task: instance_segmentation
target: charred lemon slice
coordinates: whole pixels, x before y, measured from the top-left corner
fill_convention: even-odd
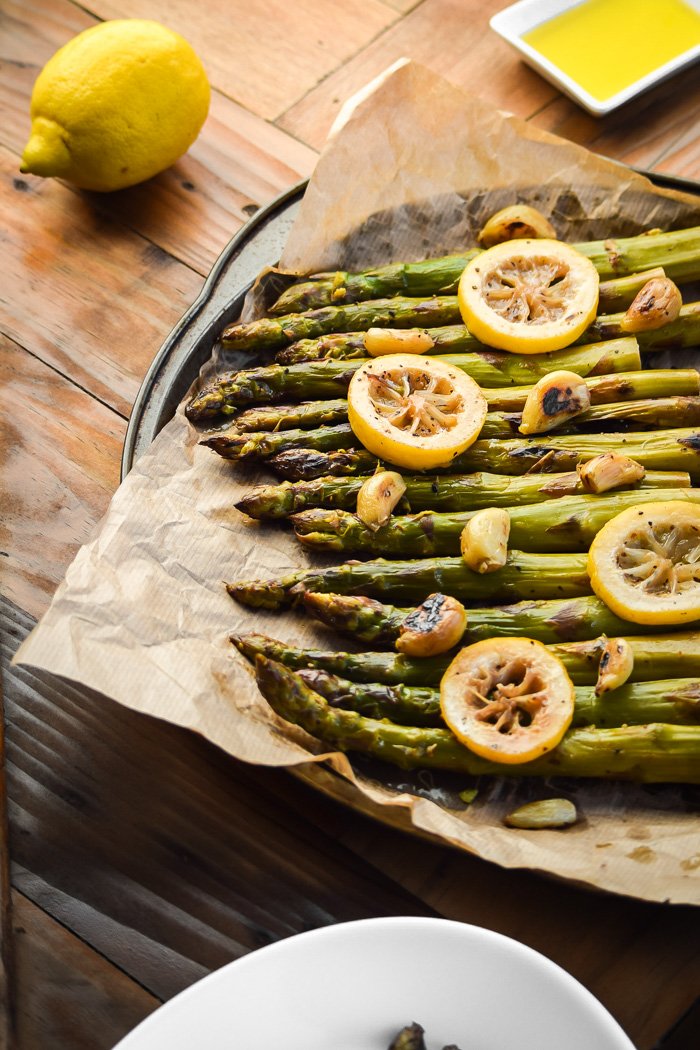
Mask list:
[[[599,276],[591,261],[567,244],[551,239],[528,239],[503,242],[483,252],[470,261],[460,279],[458,293],[460,311],[469,331],[486,345],[513,352],[536,354],[560,349],[572,344],[595,319],[598,303]]]
[[[574,709],[574,687],[563,664],[537,640],[515,637],[487,639],[463,648],[451,663],[441,681],[440,691],[442,716],[456,737],[473,752],[493,761],[508,764],[531,761],[552,749],[560,742],[571,722]]]
[[[417,357],[412,354],[394,354],[368,361],[355,372],[348,388],[348,416],[353,432],[366,448],[381,459],[400,466],[421,470],[446,465],[476,439],[483,425],[487,410],[487,402],[478,385],[462,371],[433,358]]]
[[[700,506],[682,501],[666,501],[643,504],[624,511],[606,523],[594,539],[589,552],[588,570],[593,590],[609,608],[622,618],[638,624],[678,624],[700,618]]]

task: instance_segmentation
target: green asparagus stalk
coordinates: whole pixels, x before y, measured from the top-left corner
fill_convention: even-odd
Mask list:
[[[576,686],[572,727],[595,725],[601,728],[658,723],[685,725],[700,724],[700,680],[688,678],[627,684],[598,698],[592,686]],[[318,669],[301,669],[296,672],[306,684],[332,705],[353,710],[368,717],[379,719],[386,718],[399,724],[425,726],[441,724],[440,695],[438,688],[374,683],[358,683]]]
[[[343,360],[347,361],[367,357],[364,339],[365,332],[337,332],[313,339],[299,340],[278,351],[275,356],[275,361],[286,365],[324,359]],[[460,319],[459,323],[419,329],[429,335],[434,344],[427,353],[431,355],[444,355],[481,352],[486,352],[491,349],[471,334]]]
[[[372,718],[387,718],[396,723],[405,725],[426,726],[441,724],[439,691],[431,687],[409,686],[401,684],[391,685],[379,683],[357,683],[322,670],[310,668],[297,670],[298,675],[306,684],[332,705],[353,710]]]
[[[607,314],[626,310],[634,300],[637,295],[644,287],[648,281],[657,278],[664,278],[666,274],[662,267],[656,267],[637,273],[601,281],[599,285],[599,291],[598,314]],[[700,278],[700,258],[698,264],[698,275]]]
[[[297,404],[260,406],[253,407],[243,411],[235,417],[235,427],[242,432],[274,431],[298,428],[307,429],[322,426],[329,426],[347,422],[348,414],[347,399],[334,399],[325,401],[308,401]],[[673,390],[674,394],[682,393],[687,394],[693,392],[689,390]],[[675,375],[675,370],[669,370],[671,375]],[[652,374],[642,372],[641,375]]]
[[[692,478],[700,478],[700,430],[692,428],[676,428],[657,432],[639,432],[563,435],[543,435],[531,438],[477,440],[468,450],[454,458],[448,469],[450,473],[486,472],[514,476],[530,473],[550,473],[574,470],[577,464],[609,451],[618,452],[636,460],[650,470],[688,472]],[[306,448],[283,453],[267,461],[276,474],[289,480],[309,480],[327,475],[364,476],[373,473],[379,461],[364,449],[325,453]]]
[[[344,396],[353,375],[363,362],[322,360],[284,367],[276,364],[224,374],[194,397],[187,407],[187,417],[193,421],[199,421],[220,414],[232,414],[236,408],[254,404],[266,405],[287,398],[309,400],[335,399]],[[602,343],[576,346],[546,354],[534,355],[519,355],[496,351],[471,354],[446,355],[438,359],[464,371],[483,387],[533,383],[553,369],[566,369],[583,376],[635,371],[641,368],[638,346],[634,336]]]
[[[371,327],[387,327],[396,328],[419,327],[427,328],[462,322],[456,295],[425,299],[400,296],[354,304],[326,306],[320,309],[234,324],[227,327],[222,333],[221,342],[226,349],[253,351],[277,350],[301,339],[313,338],[331,333],[365,331]]]
[[[640,349],[644,351],[652,351],[675,350],[697,346],[700,342],[700,302],[694,302],[683,306],[677,319],[658,329],[636,333]],[[589,328],[584,336],[587,341],[599,339],[606,340],[618,337],[625,333],[622,327],[623,313],[599,317]]]
[[[594,406],[571,419],[568,424],[557,427],[555,432],[559,434],[591,429],[598,429],[619,424],[634,426],[640,429],[647,427],[658,429],[700,425],[700,396],[685,397],[669,397],[649,398],[638,401],[626,401]],[[506,439],[518,435],[522,417],[520,412],[488,412],[480,434],[480,439]]]
[[[356,515],[342,510],[315,508],[292,515],[290,519],[298,540],[306,547],[316,550],[341,552],[345,555],[367,555],[393,558],[449,556],[459,554],[461,532],[477,511],[445,512],[424,511],[415,515],[393,515],[387,524],[374,530],[365,525]],[[700,504],[700,488],[650,490],[641,499],[638,490],[617,491],[603,495],[574,495],[532,504],[506,507],[510,520],[510,544],[517,550],[547,553],[587,551],[594,537],[607,522],[624,510],[646,500],[686,501]]]
[[[237,461],[253,457],[267,458],[292,449],[311,449],[320,452],[360,448],[361,444],[348,423],[343,423],[311,429],[292,429],[252,433],[239,431],[235,423],[231,427],[209,433],[199,443],[211,448],[224,458]],[[600,427],[608,423],[628,423],[640,426],[673,427],[681,423],[700,426],[700,396],[651,399],[596,406],[577,416],[574,422],[578,426]],[[520,413],[487,413],[480,435],[480,441],[505,440],[517,434],[521,419]],[[573,425],[557,430],[557,436],[572,429]]]
[[[474,607],[468,608],[468,621],[463,643],[467,644],[489,638],[520,635],[547,643],[589,640],[604,634],[612,637],[640,633],[663,633],[668,628],[636,625],[620,619],[598,597],[587,596],[578,598],[520,602],[513,605]],[[382,647],[394,645],[406,618],[414,609],[388,605],[367,597],[327,593],[307,592],[303,598],[305,609],[327,626],[360,642]]]
[[[379,461],[364,449],[345,450],[326,453],[308,449],[290,449],[266,460],[266,464],[277,476],[290,481],[314,480],[326,477],[363,477],[374,472]]]
[[[212,433],[201,440],[200,444],[211,448],[224,458],[237,461],[253,457],[266,458],[291,449],[302,449],[310,447],[318,451],[326,451],[352,448],[360,446],[348,422],[332,426],[324,426],[311,430],[298,429],[292,430],[266,431],[258,433],[240,433],[235,426]]]
[[[341,272],[316,275],[289,288],[278,299],[271,312],[279,314],[321,307],[338,301],[353,302],[395,295],[418,296],[455,293],[463,269],[478,250],[473,249],[454,255],[412,263],[396,263],[356,274]],[[700,254],[700,227],[657,234],[642,234],[634,237],[579,243],[574,246],[594,263],[603,281],[661,266],[668,277],[679,282],[697,279]]]
[[[411,658],[401,654],[386,652],[353,653],[319,650],[305,650],[255,633],[242,636],[232,635],[231,642],[252,663],[259,653],[294,670],[305,668],[322,670],[357,682],[396,685],[437,687],[454,656],[455,652],[426,658]],[[700,633],[686,632],[654,636],[626,637],[635,657],[630,682],[645,682],[676,678],[688,678],[700,675]],[[597,640],[549,645],[548,650],[562,661],[575,685],[588,686],[596,684],[601,653]]]
[[[320,570],[297,571],[279,579],[237,582],[226,585],[229,594],[242,604],[259,608],[278,609],[300,601],[306,591],[360,594],[400,601],[419,603],[430,593],[441,591],[463,601],[504,601],[575,597],[592,593],[586,569],[586,556],[581,554],[532,554],[511,550],[505,566],[496,573],[482,575],[469,569],[462,558],[440,558],[394,561],[380,559],[360,563],[350,562]]]
[[[597,406],[620,402],[679,396],[692,396],[700,393],[700,375],[696,369],[672,369],[651,369],[617,374],[589,376],[585,380],[589,393],[591,405]],[[507,386],[499,389],[492,388],[484,391],[490,411],[516,412],[521,411],[532,386]]]
[[[700,375],[696,369],[642,370],[641,371],[585,378],[592,405],[597,406],[620,402],[694,395],[700,394]],[[234,421],[236,429],[241,432],[271,431],[300,428],[307,429],[347,422],[348,414],[347,400],[339,398],[334,400],[306,401],[296,404],[258,406],[239,412]],[[533,386],[511,386],[484,391],[491,412],[515,413],[521,410]]]
[[[689,428],[676,428],[657,432],[640,432],[563,435],[542,435],[528,439],[492,440],[479,440],[463,453],[454,459],[451,465],[452,471],[487,471],[506,474],[523,474],[529,471],[563,471],[575,469],[576,465],[607,451],[615,451],[634,459],[648,469],[687,471],[692,477],[700,475],[700,430]],[[364,456],[360,462],[364,466],[368,461]]]
[[[585,493],[575,472],[546,475],[507,476],[482,472],[470,474],[429,476],[421,475],[402,477],[406,487],[405,495],[395,510],[397,514],[427,510],[452,511],[474,510],[491,506],[507,507],[540,502],[561,496]],[[359,491],[363,483],[363,477],[322,477],[311,481],[283,482],[277,485],[261,486],[245,496],[235,507],[255,519],[279,519],[312,508],[355,510]],[[683,472],[649,471],[641,482],[631,487],[640,492],[661,488],[689,488],[690,476]]]
[[[684,727],[655,724],[639,727],[628,726],[616,729],[583,728],[569,731],[557,748],[543,757],[521,765],[492,763],[475,755],[459,743],[449,730],[398,726],[330,706],[295,674],[283,666],[260,656],[256,664],[256,674],[260,690],[277,714],[341,750],[362,751],[406,769],[415,768],[445,769],[472,775],[543,776],[557,775],[639,780],[649,782],[700,782],[700,726]]]

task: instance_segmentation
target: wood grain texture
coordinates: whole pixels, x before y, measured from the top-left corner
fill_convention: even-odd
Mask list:
[[[35,616],[42,613],[79,545],[86,540],[104,511],[119,480],[119,458],[126,425],[119,416],[11,341],[0,335],[0,455],[2,459],[2,485],[0,489],[0,555],[3,593]]]
[[[557,96],[556,90],[520,62],[512,50],[492,32],[488,24],[490,16],[504,6],[502,0],[425,0],[421,4],[308,93],[300,102],[292,104],[278,120],[278,125],[317,149],[321,147],[342,103],[352,94],[400,58],[407,57],[420,62],[459,86],[478,94],[487,101],[527,118]]]
[[[362,856],[338,843],[344,828],[364,820],[298,783],[285,771],[253,767],[237,762],[196,735],[128,710],[93,693],[6,663],[33,622],[19,610],[5,603],[0,626],[6,670],[7,769],[12,827],[13,881],[25,895],[159,998],[168,998],[214,968],[274,940],[334,922],[384,914],[434,914],[433,910],[393,883]]]
[[[161,342],[198,293],[202,278],[157,247],[100,213],[86,195],[76,195],[53,180],[27,180],[16,175],[16,157],[0,147],[0,210],[3,215],[3,287],[0,299],[0,330],[124,416],[128,413],[145,372]]]
[[[398,13],[379,0],[299,0],[265,0],[264,4],[243,0],[209,0],[205,3],[194,3],[190,0],[90,0],[83,6],[101,18],[150,17],[181,33],[202,57],[211,83],[224,94],[265,119],[275,119],[289,106],[350,58],[397,19]]]
[[[21,894],[14,892],[13,911],[17,953],[16,972],[18,1008],[14,1050],[37,1050],[41,1048],[69,1047],[73,1050],[108,1050],[142,1020],[160,1005],[159,1001],[139,987],[136,983],[89,948],[76,937],[48,916]]]
[[[204,276],[228,240],[248,219],[252,211],[313,171],[316,152],[214,90],[209,117],[191,150],[168,170],[144,184],[115,194],[92,194],[76,192],[95,210],[139,233]],[[55,50],[74,35],[98,21],[67,0],[36,0],[28,4],[8,1],[0,21],[0,106],[3,112],[0,143],[19,156],[28,136],[30,95],[37,73]],[[22,178],[31,187],[42,181],[29,175]]]
[[[694,68],[671,80],[603,119],[598,119],[588,114],[571,101],[560,96],[532,117],[532,122],[537,126],[583,145],[597,152],[638,167],[657,168],[693,178],[700,178],[700,164],[696,149],[687,155],[684,162],[664,167],[661,161],[668,156],[672,157],[683,142],[697,144],[697,113],[700,106],[700,68]]]

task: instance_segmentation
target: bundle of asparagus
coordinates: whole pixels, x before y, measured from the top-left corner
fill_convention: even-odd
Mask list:
[[[236,601],[254,608],[277,609],[300,604],[323,624],[377,650],[357,653],[298,649],[256,634],[231,638],[240,652],[254,665],[261,691],[278,714],[340,749],[363,751],[406,768],[439,768],[470,774],[565,775],[680,782],[700,782],[700,635],[675,633],[662,625],[641,627],[619,617],[592,593],[585,553],[603,526],[624,510],[652,500],[700,504],[700,490],[690,486],[700,475],[700,382],[696,369],[643,369],[641,353],[700,345],[700,303],[689,303],[664,324],[630,330],[629,311],[651,278],[700,279],[700,228],[575,246],[593,263],[601,277],[598,315],[575,345],[540,355],[495,350],[476,339],[462,321],[456,285],[473,252],[422,263],[393,265],[359,274],[320,274],[290,286],[261,320],[230,326],[222,335],[223,346],[255,352],[264,361],[219,378],[195,396],[186,409],[193,423],[222,418],[228,425],[204,434],[201,442],[228,460],[260,460],[284,481],[248,493],[236,506],[251,518],[288,520],[305,548],[364,556],[369,560],[295,572],[278,579],[230,582],[226,589]],[[442,723],[438,688],[456,650],[425,657],[393,652],[426,596],[437,593],[466,604],[466,626],[460,645],[522,635],[546,644],[576,684],[573,722],[558,745],[540,759],[506,766],[471,753]],[[355,513],[365,482],[382,464],[360,441],[349,421],[348,386],[367,360],[370,329],[415,331],[424,354],[473,378],[481,388],[489,409],[479,439],[444,465],[402,474],[400,490],[386,523],[367,523]],[[522,436],[523,409],[533,396],[533,384],[561,369],[580,377],[588,404],[551,432]],[[497,572],[477,572],[458,554],[465,527],[485,508],[503,508],[510,524],[508,556]],[[633,459],[637,472],[612,492],[590,491],[577,467],[610,451]],[[628,678],[610,693],[600,692],[601,637],[620,638],[630,659]]]

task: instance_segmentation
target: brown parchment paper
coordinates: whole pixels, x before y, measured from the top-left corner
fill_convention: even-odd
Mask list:
[[[409,816],[414,827],[505,866],[535,869],[606,890],[656,901],[700,903],[700,849],[695,788],[595,782],[518,783],[499,778],[482,782],[476,802],[468,807],[458,799],[459,783],[350,762],[343,754],[328,755],[310,736],[280,721],[260,698],[247,665],[227,642],[228,632],[258,630],[301,645],[341,645],[298,613],[256,613],[231,603],[222,580],[270,576],[310,562],[281,528],[246,521],[232,506],[261,477],[242,476],[202,446],[180,409],[118,490],[96,535],[79,552],[44,617],[15,659],[82,683],[125,705],[197,731],[234,756],[252,763],[303,767],[307,775],[320,760],[319,785],[342,783],[342,797]],[[471,245],[481,221],[498,206],[523,198],[549,214],[560,235],[573,239],[633,233],[654,226],[669,228],[700,223],[700,207],[694,198],[660,191],[626,169],[496,111],[413,63],[393,67],[345,108],[313,176],[282,261],[289,270],[351,269],[406,258],[422,258]],[[566,832],[506,830],[501,818],[518,803],[555,792],[575,800],[581,820]]]

